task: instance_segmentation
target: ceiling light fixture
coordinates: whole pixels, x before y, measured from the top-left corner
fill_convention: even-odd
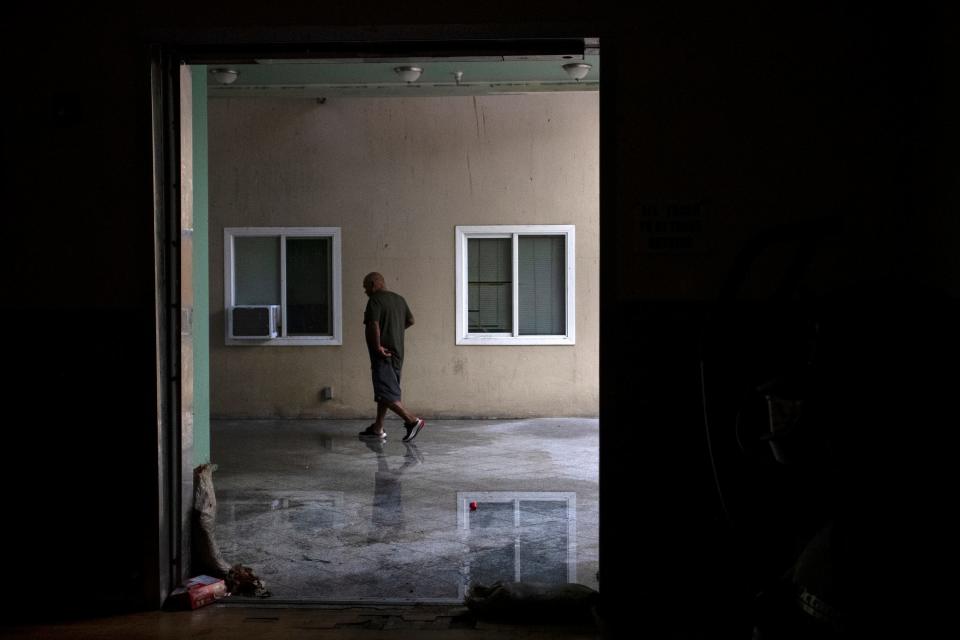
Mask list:
[[[394,68],[394,70],[405,82],[410,83],[416,81],[422,73],[422,68],[413,66],[399,66]]]
[[[584,78],[592,67],[592,65],[584,63],[568,63],[563,65],[563,68],[568,75],[575,80],[579,81]]]
[[[211,69],[211,74],[217,83],[223,85],[229,85],[236,81],[239,74],[237,70],[222,68]]]

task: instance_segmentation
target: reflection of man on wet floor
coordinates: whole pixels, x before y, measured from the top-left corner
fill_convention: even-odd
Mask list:
[[[378,468],[375,477],[372,523],[373,534],[379,539],[386,539],[397,533],[403,527],[403,513],[401,487],[401,476],[406,470],[423,462],[423,457],[414,444],[405,442],[406,451],[404,464],[395,469],[391,469],[383,449],[383,442],[378,440],[365,441],[366,446],[377,455]]]

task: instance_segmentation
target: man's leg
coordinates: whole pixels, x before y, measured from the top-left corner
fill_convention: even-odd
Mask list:
[[[417,417],[412,414],[405,408],[400,400],[391,402],[378,404],[378,418],[382,429],[382,418],[379,412],[382,406],[384,412],[388,408],[403,419],[405,424],[411,423],[417,420]]]
[[[374,362],[374,387],[378,394],[378,412],[377,421],[370,429],[379,432],[383,430],[383,421],[386,410],[389,409],[403,419],[404,426],[407,431],[404,442],[411,440],[423,427],[425,422],[411,413],[405,408],[400,399],[401,392],[400,388],[401,368],[396,362],[383,360]]]
[[[390,379],[393,395],[398,399],[386,401],[386,407],[402,418],[405,425],[415,422],[418,418],[410,413],[403,405],[400,398],[401,391],[400,384],[402,370],[400,365],[394,360],[389,360],[389,372],[394,375]]]
[[[406,409],[399,400],[388,404],[388,407],[403,419],[406,432],[402,442],[408,442],[413,440],[424,426],[425,421],[415,416]]]
[[[384,420],[389,405],[383,401],[379,401],[377,404],[377,413],[375,422],[372,430],[376,432],[382,432],[384,429]]]
[[[368,438],[377,437],[381,439],[385,437],[383,425],[387,407],[385,403],[381,401],[377,401],[377,414],[376,421],[358,434],[363,438]]]
[[[361,436],[365,435],[384,434],[384,419],[390,402],[383,399],[384,395],[396,393],[393,389],[397,384],[389,379],[393,371],[389,369],[390,365],[382,360],[372,360],[371,369],[374,398],[377,404],[377,409],[375,422],[362,432]]]

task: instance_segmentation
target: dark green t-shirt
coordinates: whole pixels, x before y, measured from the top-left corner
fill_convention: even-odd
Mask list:
[[[370,295],[364,314],[364,324],[375,321],[379,324],[381,345],[393,353],[398,365],[402,364],[404,352],[404,334],[408,320],[412,320],[412,315],[404,298],[398,294],[385,290],[379,290]],[[375,355],[371,353],[371,359]]]

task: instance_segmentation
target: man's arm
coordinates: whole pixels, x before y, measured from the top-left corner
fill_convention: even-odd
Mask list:
[[[412,312],[408,308],[406,309],[405,328],[411,327],[414,323],[414,318]]]
[[[376,321],[368,321],[365,326],[365,335],[368,346],[372,353],[378,353],[383,357],[391,357],[392,355],[390,351],[382,346],[380,342],[380,332],[379,323]]]

